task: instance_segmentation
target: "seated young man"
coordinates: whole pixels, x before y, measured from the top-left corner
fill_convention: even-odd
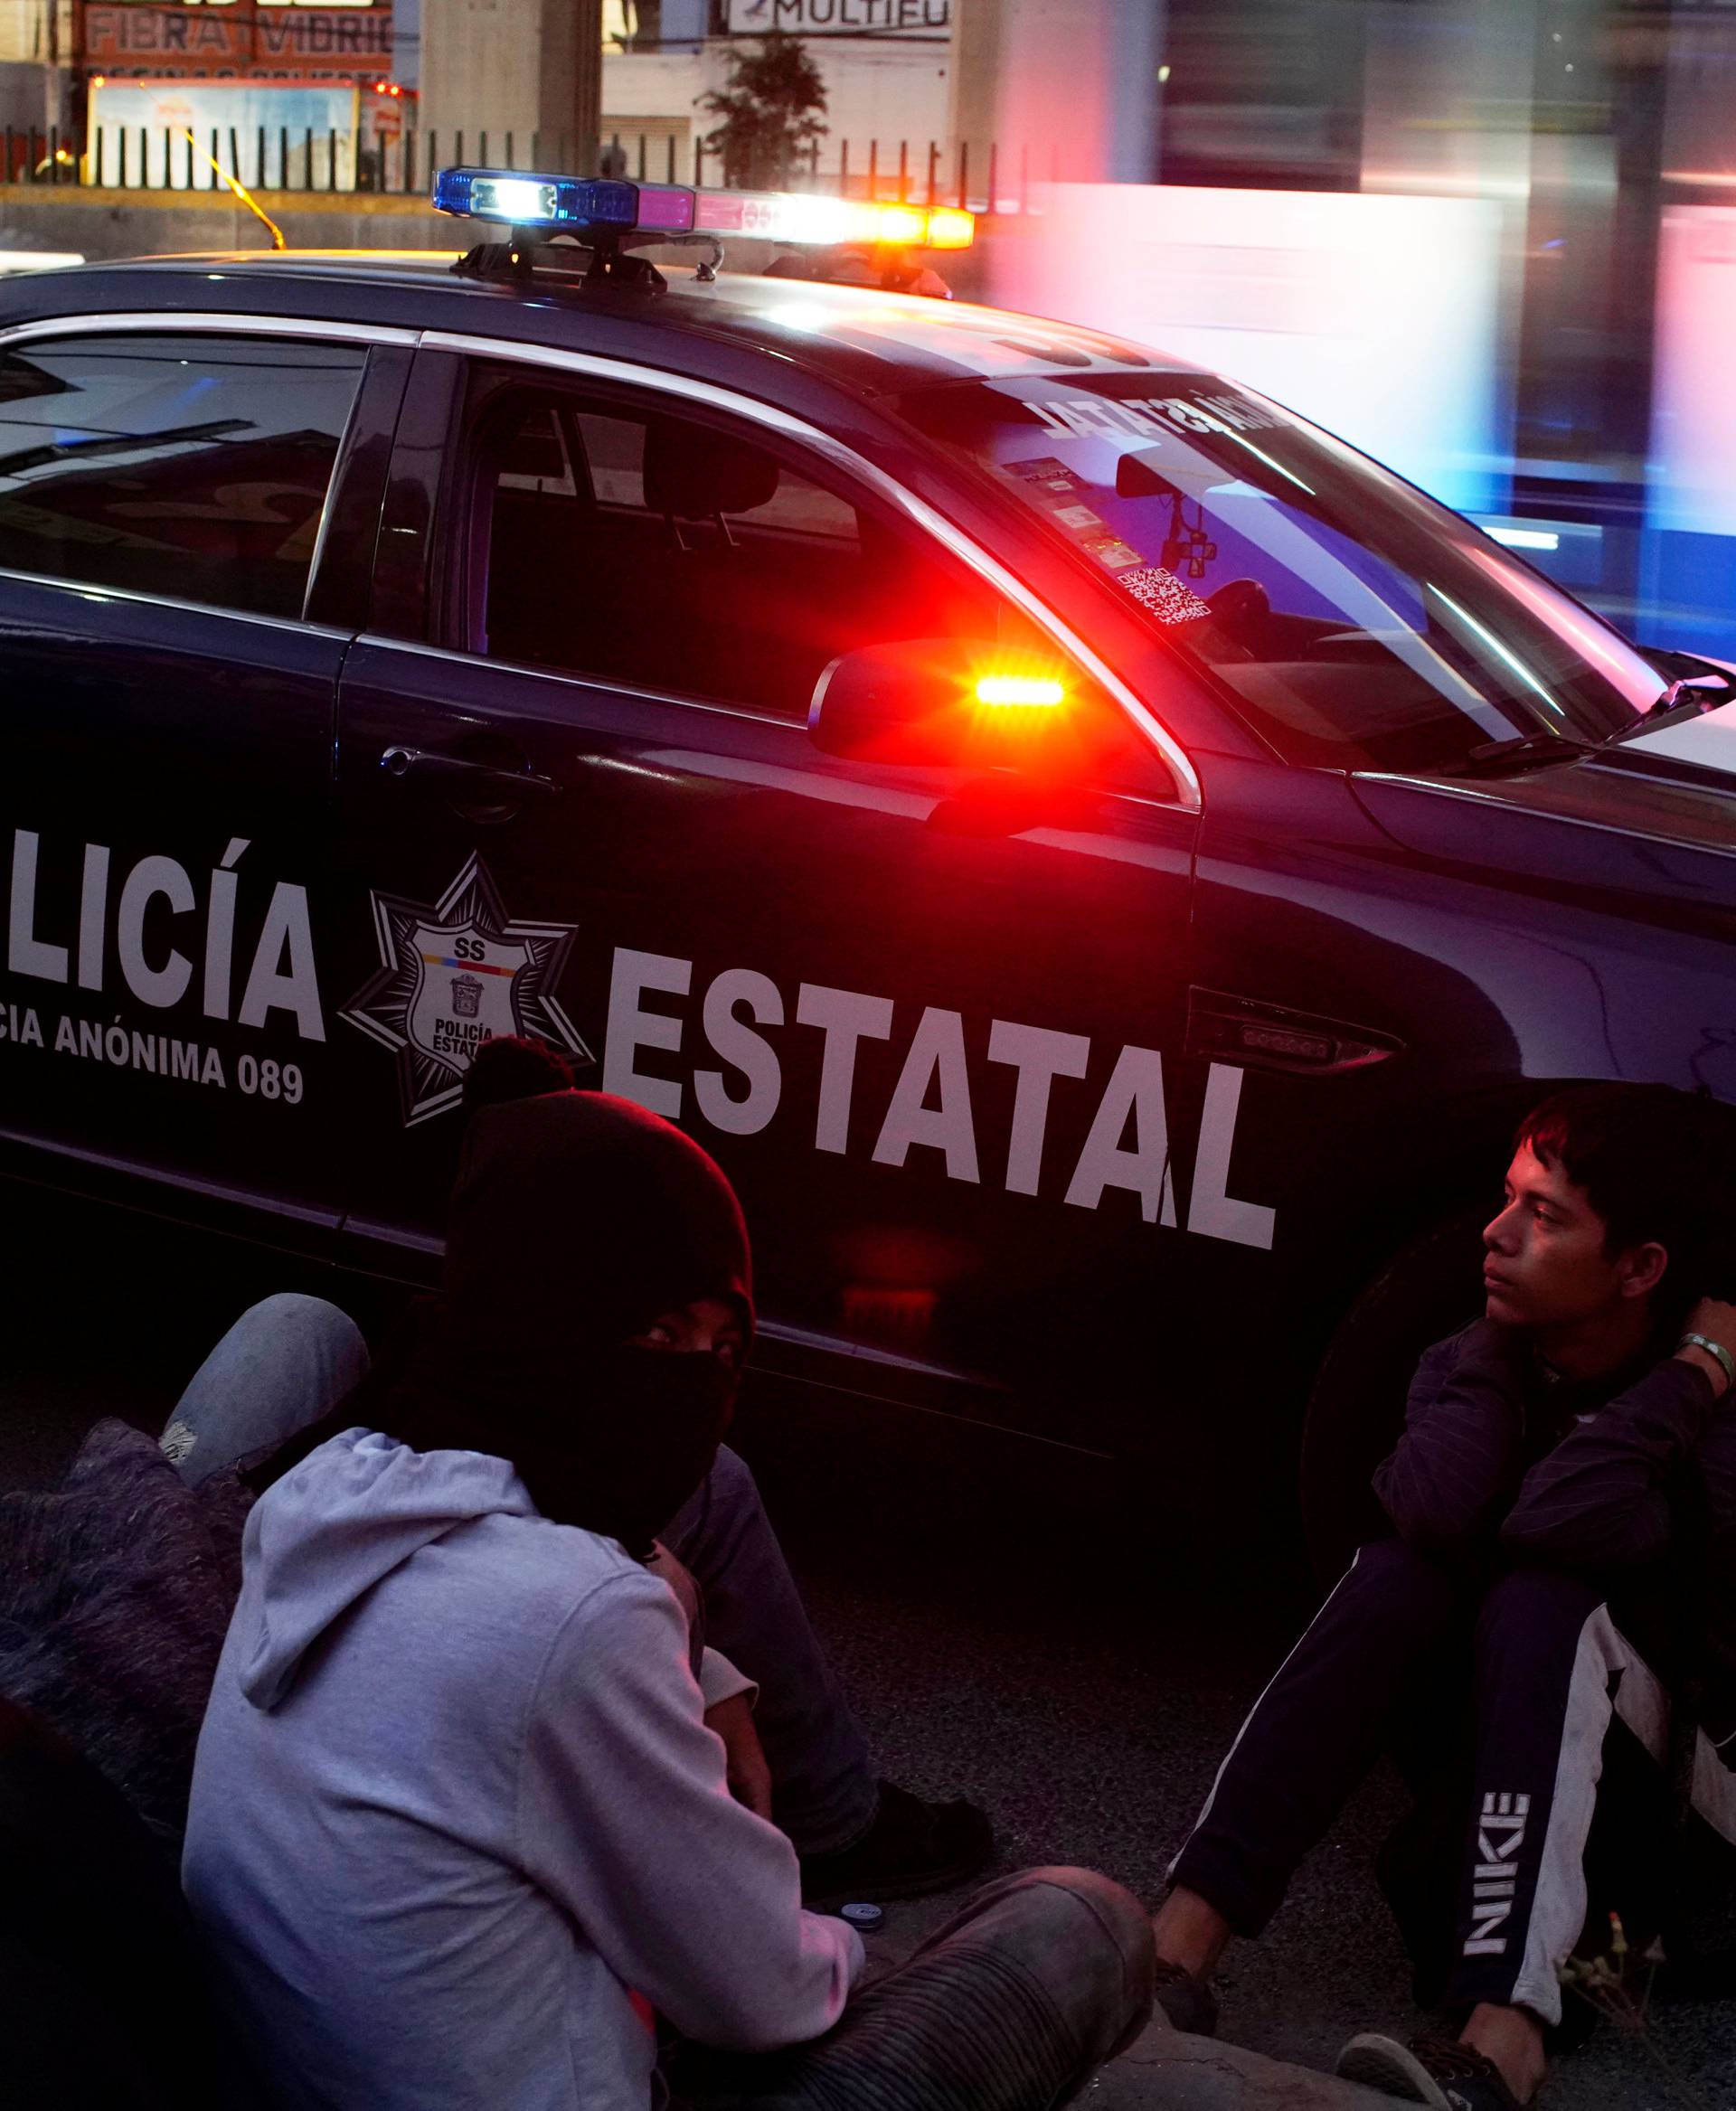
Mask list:
[[[1146,2021],[1152,1990],[1150,1924],[1119,1886],[1083,1870],[1033,1871],[988,1886],[901,1971],[855,1996],[864,1953],[854,1928],[805,1909],[790,1840],[729,1791],[723,1743],[707,1729],[688,1622],[653,1562],[656,1536],[711,1478],[754,1324],[747,1239],[734,1196],[713,1162],[671,1125],[607,1095],[563,1091],[481,1107],[467,1128],[448,1239],[442,1302],[404,1362],[347,1395],[338,1429],[280,1467],[247,1516],[241,1589],[198,1742],[182,1877],[279,2105],[301,2111],[651,2111],[663,2073],[682,2105],[879,2111],[1044,2111],[1069,2099]]]
[[[1484,1231],[1486,1315],[1424,1355],[1410,1391],[1404,1437],[1374,1481],[1397,1537],[1364,1546],[1254,1708],[1171,1872],[1172,1888],[1156,1917],[1160,2003],[1184,2029],[1215,2026],[1209,1977],[1231,1936],[1258,1936],[1300,1863],[1381,1751],[1395,1757],[1419,1799],[1407,1879],[1388,1857],[1382,1871],[1418,1969],[1420,1993],[1462,2021],[1458,2040],[1357,2036],[1340,2057],[1341,2073],[1446,2111],[1509,2111],[1533,2096],[1545,2071],[1546,2028],[1561,2021],[1561,1972],[1588,1927],[1588,1869],[1606,1917],[1626,1899],[1629,1916],[1659,1907],[1632,1901],[1659,1864],[1634,1843],[1666,1837],[1672,1805],[1665,1770],[1672,1689],[1729,1659],[1736,1610],[1715,1587],[1736,1529],[1736,1402],[1726,1402],[1736,1364],[1736,1303],[1719,1270],[1733,1213],[1719,1110],[1667,1088],[1595,1085],[1563,1090],[1521,1125],[1501,1210]],[[1703,1729],[1694,1767],[1695,1805],[1726,1840],[1736,1842],[1736,1778]]]
[[[805,1900],[816,1907],[908,1897],[953,1887],[990,1861],[994,1833],[986,1814],[964,1798],[929,1804],[878,1775],[870,1745],[848,1706],[812,1627],[749,1466],[725,1445],[702,1484],[663,1526],[656,1565],[692,1618],[698,1639],[693,1663],[706,1702],[706,1724],[725,1744],[731,1788],[762,1815],[772,1817],[798,1849]],[[163,1446],[187,1483],[201,1487],[245,1462],[247,1484],[258,1489],[321,1438],[359,1420],[439,1313],[431,1299],[414,1308],[370,1378],[368,1349],[352,1319],[326,1300],[288,1294],[267,1299],[239,1319],[189,1383],[164,1434]],[[491,1103],[570,1089],[572,1075],[560,1058],[538,1042],[504,1038],[486,1042],[464,1079],[467,1118]],[[353,1409],[347,1397],[366,1380],[369,1388]]]

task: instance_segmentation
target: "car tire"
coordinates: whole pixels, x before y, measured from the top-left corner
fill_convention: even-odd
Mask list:
[[[1358,1296],[1331,1339],[1308,1398],[1302,1441],[1300,1494],[1304,1530],[1310,1558],[1321,1582],[1335,1581],[1357,1547],[1387,1528],[1370,1484],[1373,1474],[1399,1439],[1410,1381],[1424,1351],[1477,1317],[1481,1308],[1480,1233],[1488,1211],[1467,1207],[1442,1220],[1400,1251]]]

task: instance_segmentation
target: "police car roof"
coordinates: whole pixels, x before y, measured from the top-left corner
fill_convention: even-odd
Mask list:
[[[457,250],[314,250],[162,257],[99,263],[0,280],[0,327],[33,319],[160,311],[165,332],[178,309],[443,330],[637,357],[652,364],[711,368],[704,348],[776,358],[863,393],[879,394],[970,377],[1073,372],[1098,364],[1123,370],[1192,371],[1194,364],[1081,328],[969,304],[819,281],[725,271],[712,284],[699,281],[684,249],[651,252],[669,287],[655,297],[635,287],[587,287],[579,278],[542,273],[529,284],[453,275]],[[672,336],[688,341],[683,355],[672,359]]]

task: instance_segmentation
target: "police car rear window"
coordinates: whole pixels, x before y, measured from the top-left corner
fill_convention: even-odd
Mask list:
[[[120,334],[36,341],[0,354],[0,568],[249,612],[290,617],[300,615],[334,464],[366,357],[361,348],[257,339]]]
[[[1454,768],[1482,743],[1541,731],[1595,740],[1628,725],[1657,693],[1657,674],[1618,635],[1461,519],[1371,460],[1266,400],[1212,375],[1154,370],[1141,374],[1013,377],[935,388],[903,399],[903,412],[945,449],[967,457],[1178,650],[1203,665],[1289,760],[1342,768]]]

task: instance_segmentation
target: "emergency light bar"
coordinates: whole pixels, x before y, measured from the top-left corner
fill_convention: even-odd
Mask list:
[[[809,193],[758,193],[460,166],[438,172],[430,198],[435,210],[457,216],[504,224],[516,230],[602,233],[615,239],[734,235],[808,247],[860,245],[956,250],[972,246],[975,215],[960,208],[838,198]]]
[[[901,203],[844,199],[808,193],[755,193],[699,191],[692,193],[696,202],[695,231],[722,234],[727,232],[801,245],[824,246],[863,244],[945,250],[967,249],[974,240],[974,214],[956,207],[922,207]]]

